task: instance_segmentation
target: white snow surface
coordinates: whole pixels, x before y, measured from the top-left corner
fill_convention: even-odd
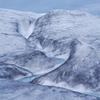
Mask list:
[[[17,53],[19,54],[25,52],[25,51],[30,49],[29,48],[28,46],[25,38],[28,38],[31,33],[32,33],[34,29],[34,25],[35,21],[38,17],[42,15],[43,14],[39,14],[28,12],[22,12],[11,10],[4,9],[0,9],[0,56],[3,56],[9,54],[11,55],[13,53]]]
[[[76,11],[78,10],[73,11],[61,10],[53,10],[55,11],[51,11],[38,19],[36,22],[35,28],[33,33],[29,38],[29,40],[33,46],[36,45],[36,48],[40,50],[41,50],[47,54],[45,55],[51,56],[49,57],[54,56],[58,57],[62,55],[64,59],[66,59],[68,58],[63,56],[65,55],[63,54],[68,55],[69,49],[70,48],[66,47],[70,43],[69,41],[76,39],[87,45],[89,45],[93,47],[94,49],[99,49],[99,45],[100,43],[99,39],[100,35],[100,27],[99,22],[100,24],[100,18],[97,16],[92,15],[86,12]],[[100,56],[99,50],[98,51],[97,50],[99,58]],[[55,42],[59,42],[55,44]]]
[[[100,100],[100,96],[96,95],[96,91],[100,92],[100,53],[100,17],[92,15],[88,13],[75,10],[71,11],[67,10],[54,10],[44,14],[40,14],[31,12],[26,12],[4,9],[0,9],[0,97],[3,100],[20,100],[24,99],[25,100],[41,100],[41,96],[43,100]],[[90,90],[95,92],[95,95],[91,94],[87,94]],[[40,84],[42,85],[35,85]]]

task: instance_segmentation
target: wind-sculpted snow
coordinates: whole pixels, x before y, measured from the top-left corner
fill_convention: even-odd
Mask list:
[[[88,13],[79,11],[55,10],[44,14],[40,14],[28,12],[21,12],[17,11],[0,9],[0,100],[58,100],[100,100],[100,24],[100,18],[92,15]]]
[[[29,34],[30,36],[31,34],[32,33],[34,29],[34,25],[35,21],[38,17],[42,16],[44,14],[40,14],[28,12],[22,12],[11,10],[4,9],[0,9],[0,26],[4,26],[2,27],[0,27],[0,33],[4,33],[15,34],[17,33],[17,36],[19,32],[21,34],[25,37],[28,38]]]
[[[15,65],[11,64],[4,63],[0,63],[0,79],[4,79],[17,80],[23,78],[32,76],[33,74],[27,70],[19,67]]]
[[[31,45],[36,45],[36,49],[42,50],[46,55],[56,57],[62,57],[63,56],[66,61],[64,64],[63,64],[58,68],[52,71],[51,72],[39,77],[32,81],[34,83],[36,83],[44,85],[49,85],[58,86],[75,90],[83,92],[88,91],[88,92],[96,90],[98,90],[100,86],[100,52],[99,54],[100,46],[100,40],[99,42],[100,36],[100,27],[99,22],[100,24],[100,18],[89,14],[84,12],[74,11],[66,11],[60,10],[62,11],[53,11],[41,17],[37,20],[35,24],[36,26],[34,32],[29,38]]]
[[[99,98],[94,96],[94,97],[90,95],[83,94],[65,89],[58,88],[54,87],[43,86],[34,84],[34,85],[28,83],[24,83],[16,81],[0,80],[0,98],[2,98],[2,100],[42,100],[40,99],[45,100],[100,100]],[[3,82],[4,84],[1,83]]]
[[[85,41],[86,44],[92,44],[94,47],[94,44],[97,48],[99,44],[98,42],[99,42],[98,40],[100,36],[100,27],[99,22],[100,24],[100,18],[94,16],[84,12],[76,11],[69,11],[63,10],[59,11],[54,10],[56,11],[52,11],[41,17],[37,19],[36,23],[35,24],[35,28],[33,33],[29,38],[29,39],[31,42],[31,44],[35,44],[37,49],[43,50],[48,56],[64,57],[64,59],[67,59],[69,55],[70,50],[69,49],[70,42],[74,39],[75,39],[79,40],[83,42]]]
[[[0,56],[1,56],[5,57],[3,56],[10,54],[8,55],[22,54],[22,53],[30,50],[30,48],[29,48],[27,40],[24,38],[26,38],[33,32],[34,28],[34,23],[35,21],[41,14],[29,13],[21,12],[10,10],[6,10],[0,9]],[[23,34],[24,36],[24,37],[22,36]]]
[[[39,73],[39,75],[49,72],[52,68],[52,70],[58,67],[63,63],[65,62],[61,59],[53,58],[51,58],[47,57],[43,52],[39,51],[34,51],[30,53],[24,53],[26,54],[19,55],[12,57],[11,58],[11,59],[6,60],[6,63],[14,64],[18,66],[22,66],[20,67],[25,68],[31,71],[31,73],[32,71],[34,75],[38,75]]]
[[[39,77],[40,78],[38,78],[32,81],[35,83],[47,85],[54,85],[66,88],[68,88],[68,87],[73,89],[73,90],[77,89],[75,90],[83,92],[93,90],[98,90],[100,86],[100,65],[99,60],[96,53],[95,53],[94,49],[90,47],[83,44],[76,40],[73,40],[71,43],[70,48],[71,50],[70,55],[67,61],[62,65],[58,68],[52,71],[51,72]],[[84,54],[81,54],[82,53]]]

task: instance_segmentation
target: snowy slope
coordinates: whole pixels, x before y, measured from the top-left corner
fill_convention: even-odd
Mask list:
[[[0,56],[3,57],[6,55],[12,55],[21,54],[26,51],[29,51],[30,49],[28,45],[28,43],[26,39],[24,38],[26,38],[33,32],[34,28],[34,24],[35,20],[42,14],[30,13],[20,12],[11,10],[1,9],[0,10]]]
[[[23,68],[21,68],[13,64],[1,63],[0,64],[0,79],[4,79],[17,80],[23,78],[32,76],[33,74],[27,70]]]
[[[29,35],[33,32],[34,28],[34,23],[37,18],[43,15],[43,14],[34,13],[30,12],[24,12],[12,10],[2,9],[0,9],[0,21],[1,21],[0,25],[5,27],[0,27],[1,33],[2,33],[6,32],[10,34],[19,33],[23,35],[24,37],[28,38]]]
[[[99,45],[98,40],[98,39],[100,35],[100,27],[99,22],[100,24],[100,18],[97,17],[89,14],[85,12],[75,11],[57,10],[56,10],[48,13],[42,17],[38,18],[38,19],[35,24],[35,29],[33,33],[29,38],[29,39],[31,42],[31,44],[35,44],[37,49],[44,51],[48,56],[52,56],[61,57],[65,59],[67,59],[69,55],[70,50],[69,49],[70,41],[74,40],[72,39],[77,39],[82,41],[83,43],[84,41],[89,44],[93,43],[92,44],[94,45],[99,49],[97,45]],[[97,39],[96,41],[94,40]],[[95,42],[90,42],[93,41]]]
[[[3,100],[23,100],[21,99],[28,100],[41,100],[41,96],[43,100],[67,100],[65,99],[72,100],[100,100],[100,96],[96,92],[100,93],[100,27],[99,22],[100,24],[100,18],[96,16],[90,14],[86,12],[77,11],[57,10],[51,11],[47,13],[43,14],[39,14],[30,12],[21,12],[12,10],[0,9],[0,97]],[[42,85],[36,85],[40,83]],[[25,83],[21,82],[24,81]],[[95,92],[92,94],[90,93]]]
[[[66,62],[58,68],[32,81],[35,83],[45,85],[54,85],[66,88],[71,88],[75,90],[76,88],[80,88],[77,91],[85,92],[87,90],[91,91],[94,90],[99,90],[100,84],[100,58],[100,51],[99,53],[100,47],[100,27],[99,22],[100,24],[100,18],[87,13],[86,12],[74,11],[54,10],[56,11],[52,11],[41,17],[35,22],[36,26],[33,34],[29,37],[29,41],[31,42],[31,45],[36,45],[36,49],[42,50],[46,55],[56,57],[61,57],[62,59],[62,55],[64,56],[64,60],[66,60]],[[41,47],[41,49],[39,48],[38,47],[39,44]]]
[[[40,75],[48,72],[58,67],[63,63],[65,62],[61,59],[53,58],[51,58],[45,55],[46,54],[40,51],[34,51],[34,49],[31,53],[19,54],[21,55],[14,56],[10,58],[9,58],[4,62],[16,65],[26,69],[32,72],[33,72],[34,75]]]
[[[89,47],[85,45],[84,47],[84,44],[80,44],[80,42],[75,40],[73,42],[72,40],[71,48],[71,52],[69,57],[67,61],[66,59],[66,62],[58,68],[52,71],[51,72],[39,77],[40,78],[38,78],[34,80],[33,79],[33,83],[43,84],[44,85],[48,85],[52,86],[52,85],[61,87],[66,88],[70,88],[70,89],[82,92],[95,91],[95,90],[100,92],[99,90],[100,84],[100,65],[99,65],[100,63],[97,55],[94,50],[90,47]]]
[[[2,100],[24,100],[22,99],[27,100],[41,100],[42,97],[42,100],[100,100],[99,98],[94,96],[83,94],[76,92],[68,90],[66,90],[61,88],[51,87],[45,86],[35,85],[34,83],[34,85],[26,83],[15,81],[4,80],[0,80],[0,98],[2,98]],[[1,83],[3,82],[4,84]]]
[[[5,62],[10,64],[14,64],[18,66],[23,67],[27,69],[35,74],[41,74],[49,72],[50,70],[55,68],[58,67],[58,64],[63,64],[61,63],[63,62],[59,63],[60,59],[50,58],[48,57],[40,51],[34,51],[34,49],[30,47],[30,45],[27,39],[28,36],[33,32],[34,28],[34,24],[37,18],[44,15],[45,14],[39,14],[28,12],[22,12],[10,10],[0,9],[0,20],[1,18],[0,26],[4,26],[2,27],[0,27],[1,28],[0,35],[0,62]]]

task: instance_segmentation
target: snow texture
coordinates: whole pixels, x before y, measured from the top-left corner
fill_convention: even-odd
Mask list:
[[[24,12],[4,9],[0,9],[0,100],[42,100],[57,100],[100,100],[100,24],[100,17],[92,15],[88,13],[75,10],[71,11],[65,10],[54,10],[47,13],[41,14],[29,12]]]

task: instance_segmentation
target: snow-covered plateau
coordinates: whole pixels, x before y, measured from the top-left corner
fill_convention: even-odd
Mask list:
[[[4,9],[0,9],[0,100],[100,100],[100,17],[90,14],[87,12],[75,10],[69,11],[71,10],[56,10],[50,11],[46,13],[41,14],[41,13],[26,12],[11,10]]]

